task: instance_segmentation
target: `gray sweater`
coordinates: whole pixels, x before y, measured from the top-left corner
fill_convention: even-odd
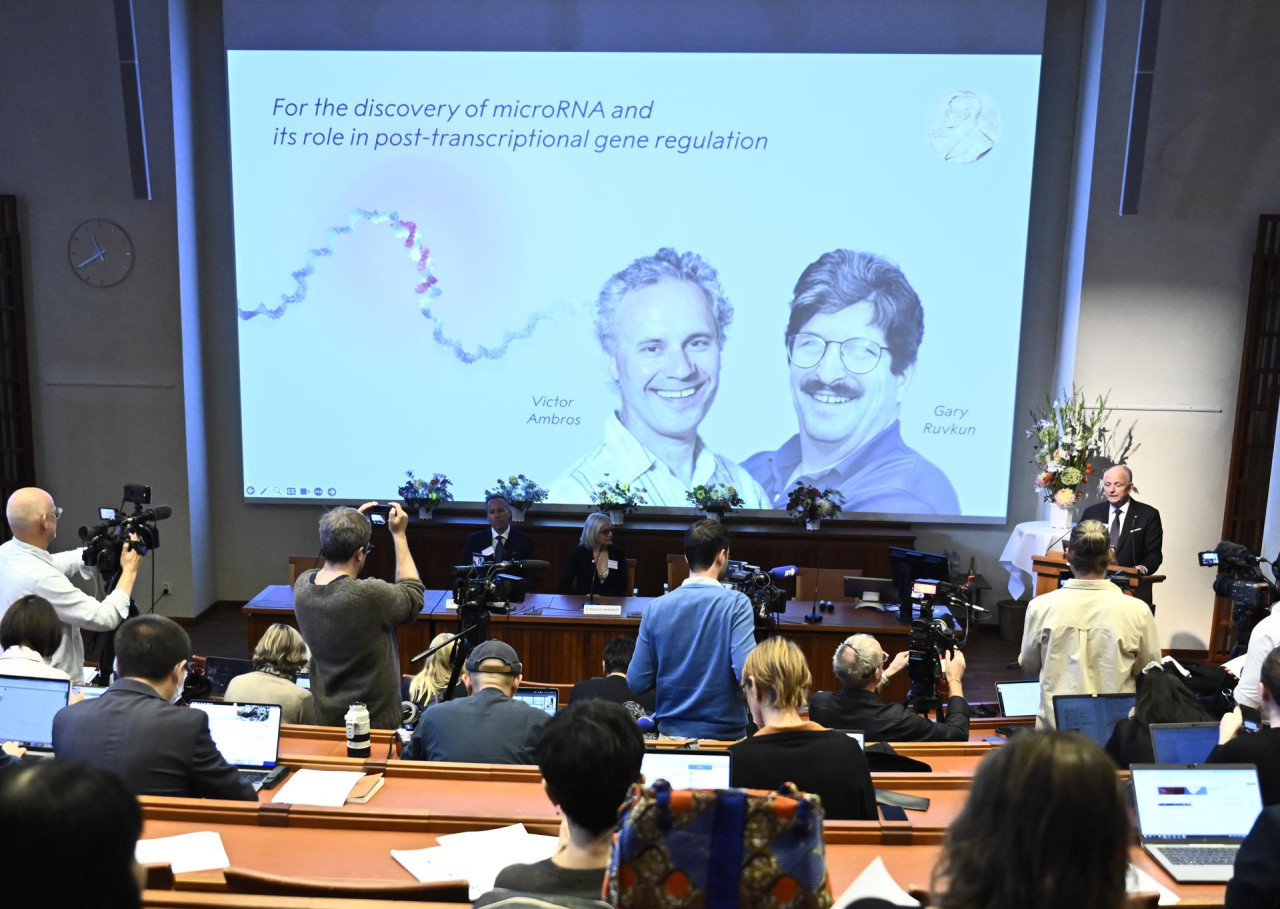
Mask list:
[[[314,584],[315,570],[301,574],[294,586],[295,612],[301,634],[311,650],[312,691],[319,724],[341,726],[350,703],[362,700],[369,709],[371,728],[392,729],[400,725],[400,669],[394,626],[414,621],[424,607],[424,584],[415,578],[391,583],[377,579],[360,580],[342,576],[324,585]]]

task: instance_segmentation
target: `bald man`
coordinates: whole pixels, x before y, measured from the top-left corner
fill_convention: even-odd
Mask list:
[[[52,554],[47,550],[57,534],[57,522],[63,510],[56,506],[50,494],[39,488],[29,487],[16,490],[7,502],[6,517],[14,538],[0,545],[0,614],[21,597],[33,594],[43,597],[53,605],[61,624],[61,641],[50,662],[77,682],[83,677],[84,647],[81,629],[108,631],[115,629],[128,614],[129,605],[142,556],[126,545],[120,557],[121,573],[115,589],[100,602],[71,584],[70,577],[78,573],[85,578],[92,578],[92,570],[83,563],[83,548]]]

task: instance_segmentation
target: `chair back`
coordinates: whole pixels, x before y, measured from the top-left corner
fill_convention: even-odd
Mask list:
[[[636,589],[635,579],[636,575],[637,558],[626,558],[627,574],[627,595],[630,595],[632,591]]]
[[[689,567],[684,554],[667,554],[667,582],[669,590],[675,590],[689,575]]]

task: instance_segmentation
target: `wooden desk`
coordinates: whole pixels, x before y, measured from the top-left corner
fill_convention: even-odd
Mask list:
[[[1061,572],[1069,568],[1065,556],[1056,552],[1051,552],[1044,555],[1034,557],[1033,566],[1036,577],[1035,595],[1038,596],[1058,589]],[[1165,581],[1165,576],[1157,574],[1149,575],[1140,575],[1136,568],[1111,564],[1107,569],[1108,576],[1118,571],[1124,571],[1128,576],[1127,587],[1124,592],[1137,598],[1148,604],[1154,613],[1153,592],[1153,585]]]

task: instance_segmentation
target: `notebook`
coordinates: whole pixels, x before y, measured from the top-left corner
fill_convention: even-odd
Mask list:
[[[0,741],[15,742],[29,750],[48,751],[52,749],[52,727],[54,715],[68,704],[71,685],[69,680],[18,676],[0,676]]]
[[[1253,765],[1204,765],[1196,766],[1133,764],[1130,770],[1141,840],[1144,849],[1178,882],[1225,882],[1232,878],[1236,853],[1262,809],[1257,772]]]
[[[522,686],[514,693],[514,698],[542,710],[551,716],[555,715],[559,708],[559,690],[554,688]]]
[[[211,685],[211,694],[220,696],[224,694],[230,681],[237,676],[248,673],[253,671],[252,661],[248,660],[231,658],[215,657],[205,657],[204,668],[204,673]]]
[[[643,757],[641,771],[648,786],[658,779],[666,779],[674,789],[729,789],[731,756],[728,752],[711,752],[683,749],[679,750],[647,749]]]
[[[1219,724],[1214,722],[1151,724],[1150,730],[1155,762],[1159,764],[1202,764],[1218,743]]]
[[[1021,681],[1017,682],[1001,682],[996,684],[997,693],[1002,717],[1032,717],[1037,715],[1040,707],[1040,685],[1038,681]]]
[[[221,702],[196,700],[189,705],[208,714],[210,732],[216,747],[227,762],[239,770],[242,778],[258,789],[277,763],[282,713],[281,705]]]
[[[1101,745],[1105,745],[1112,733],[1117,722],[1127,717],[1135,702],[1135,694],[1068,695],[1057,695],[1052,698],[1056,728],[1061,731],[1080,731]]]

